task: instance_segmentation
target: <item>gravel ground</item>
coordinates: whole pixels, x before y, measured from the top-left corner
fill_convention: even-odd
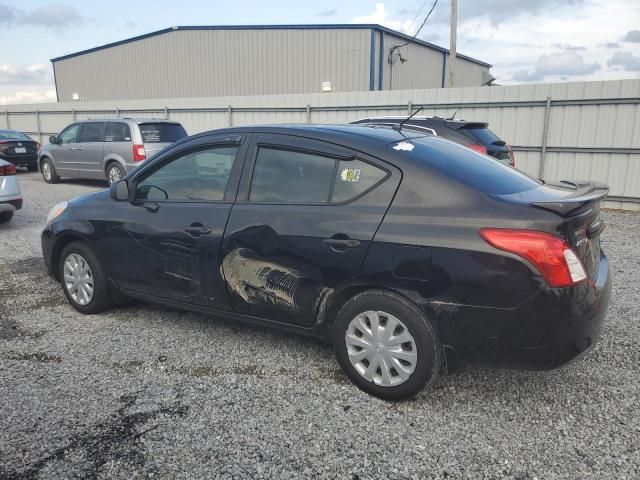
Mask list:
[[[329,346],[314,340],[140,303],[99,316],[81,316],[66,303],[59,285],[46,276],[41,258],[39,235],[48,210],[54,203],[104,186],[97,183],[80,182],[46,185],[37,174],[19,174],[26,205],[9,224],[0,228],[0,478],[312,478],[593,478],[640,479],[640,335],[640,215],[609,211],[603,241],[614,275],[612,302],[601,342],[586,358],[553,372],[531,373],[471,368],[439,380],[433,388],[411,401],[391,404],[369,397],[351,385],[340,371]]]

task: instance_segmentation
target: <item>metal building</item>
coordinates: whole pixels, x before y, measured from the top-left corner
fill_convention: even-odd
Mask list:
[[[378,25],[364,24],[335,25],[203,26],[173,27],[52,59],[58,101],[206,97],[275,94],[413,89],[445,87],[449,50]],[[491,82],[490,64],[462,55],[457,55],[455,87],[485,85]]]

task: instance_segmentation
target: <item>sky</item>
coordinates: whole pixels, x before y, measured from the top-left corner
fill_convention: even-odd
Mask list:
[[[44,0],[0,0],[0,104],[55,101],[51,58],[176,25],[289,24],[338,23],[377,23],[413,36],[434,0],[367,1],[363,0],[310,2],[300,1],[226,1],[184,0],[178,1],[138,0],[110,0],[106,2],[66,0],[55,2]],[[493,64],[492,73],[500,84],[508,84],[640,78],[640,0],[458,0],[458,52]],[[440,0],[418,36],[425,40],[449,48],[450,0]]]

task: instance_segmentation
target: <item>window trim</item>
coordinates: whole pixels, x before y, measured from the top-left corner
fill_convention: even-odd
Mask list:
[[[230,194],[229,188],[232,188],[233,172],[241,158],[242,150],[242,140],[238,141],[224,141],[209,143],[202,143],[191,146],[173,153],[163,158],[141,171],[132,180],[133,193],[131,202],[135,205],[141,205],[147,202],[152,202],[160,205],[165,204],[176,204],[181,203],[185,204],[194,203],[204,203],[227,204],[234,203],[234,200],[225,198]],[[155,200],[141,199],[135,198],[140,182],[147,178],[164,166],[181,157],[188,155],[197,151],[207,150],[213,148],[234,147],[237,149],[229,175],[222,200],[207,200],[173,199]]]
[[[246,198],[235,203],[258,205],[304,206],[335,206],[346,205],[354,202],[366,195],[386,181],[392,175],[390,170],[370,161],[353,151],[353,156],[342,156],[334,154],[322,152],[315,149],[309,149],[288,145],[257,141],[253,146],[254,150],[251,162],[251,171],[248,181],[246,194]],[[334,161],[333,175],[328,197],[327,202],[273,202],[253,201],[250,199],[251,189],[259,152],[262,147],[277,150],[294,152],[325,157]],[[385,172],[385,175],[377,182],[359,194],[347,200],[340,202],[335,202],[331,201],[336,181],[339,165],[341,161],[360,161]],[[321,142],[321,140],[313,140]]]

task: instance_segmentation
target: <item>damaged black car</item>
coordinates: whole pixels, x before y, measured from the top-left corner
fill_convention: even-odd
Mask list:
[[[241,127],[207,132],[178,141],[105,191],[83,196],[53,207],[42,235],[44,259],[49,272],[60,282],[68,300],[78,311],[92,315],[110,308],[130,297],[311,335],[332,341],[339,364],[357,387],[389,401],[411,397],[444,373],[466,363],[482,363],[511,368],[553,369],[587,352],[599,339],[611,289],[609,266],[598,239],[605,225],[599,208],[608,188],[592,183],[545,183],[447,140],[406,129],[351,125],[293,125]]]

